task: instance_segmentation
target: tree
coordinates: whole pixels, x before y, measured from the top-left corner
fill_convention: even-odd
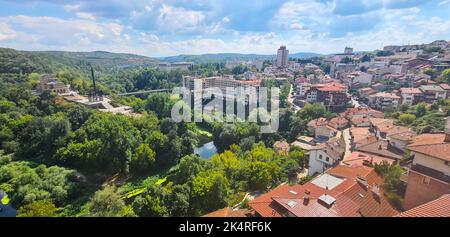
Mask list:
[[[394,55],[394,53],[390,51],[378,51],[376,54],[376,56],[380,57],[384,57]]]
[[[416,120],[416,116],[413,114],[401,114],[398,119],[399,119],[400,122],[406,125],[410,125],[411,124]]]
[[[216,210],[222,208],[227,204],[226,200],[228,196],[229,183],[228,180],[222,172],[209,170],[200,172],[193,180],[192,184],[191,195],[193,199],[193,205],[202,213],[211,211]]]
[[[444,51],[440,48],[442,47],[436,46],[428,46],[424,48],[423,51],[424,54],[429,54],[434,53],[436,52],[441,53]]]
[[[437,71],[436,69],[428,68],[424,70],[424,74],[428,75],[432,78],[436,75]]]
[[[367,54],[366,54],[359,60],[362,62],[370,62],[371,60],[371,56]]]
[[[260,161],[253,161],[255,162],[250,162],[245,168],[245,172],[247,175],[249,188],[252,190],[267,190],[270,186],[272,182],[272,178],[273,176],[276,172],[276,168],[273,163],[269,163]]]
[[[215,155],[211,160],[216,168],[217,168],[224,171],[227,177],[231,177],[239,168],[240,166],[240,162],[237,156],[237,155],[230,151],[226,151],[222,153]]]
[[[298,116],[304,120],[309,121],[322,117],[326,117],[325,116],[327,112],[326,109],[323,105],[319,104],[307,104],[303,109],[298,112]]]
[[[155,153],[150,147],[148,144],[140,144],[139,146],[132,157],[130,167],[131,165],[131,170],[135,172],[144,172],[150,170],[155,162]]]
[[[71,130],[69,121],[63,117],[59,116],[50,116],[46,117],[34,117],[19,134],[19,141],[20,145],[18,153],[18,156],[25,159],[36,158],[45,158],[53,155],[57,149],[63,145],[68,137]]]
[[[103,113],[92,115],[89,119],[76,133],[77,140],[84,144],[90,141],[97,140],[97,144],[96,156],[93,156],[97,168],[107,171],[128,173],[133,151],[142,141],[140,133],[132,123],[133,119],[123,115],[118,115]],[[79,159],[83,159],[83,157],[78,157]]]
[[[39,200],[23,206],[19,208],[18,215],[18,217],[54,217],[56,214],[56,206],[49,200]]]
[[[450,84],[450,69],[447,69],[442,72],[442,76],[443,80],[444,80],[448,83]]]
[[[198,156],[193,154],[193,155],[186,156],[181,159],[176,172],[175,173],[175,178],[176,182],[181,184],[186,183],[193,180],[196,175],[202,170],[202,166],[201,161]]]
[[[171,204],[168,206],[169,212],[171,217],[184,217],[188,215],[190,206],[190,189],[188,185],[184,184],[185,185],[178,185],[174,186],[171,193],[168,198],[170,200],[167,202]]]
[[[351,58],[349,57],[345,57],[339,62],[345,64],[353,63],[354,60]]]
[[[106,186],[103,190],[97,191],[88,203],[87,206],[88,212],[88,216],[97,217],[115,217],[128,216],[132,216],[133,214],[129,212],[124,202],[121,198],[117,192],[116,188],[113,186]]]
[[[10,162],[5,164],[0,165],[0,184],[8,184],[9,194],[14,205],[18,206],[25,205],[41,200],[50,200],[54,203],[59,206],[66,204],[70,197],[78,192],[81,184],[75,179],[75,171],[55,166],[47,167],[44,165],[40,165],[34,168],[27,162]]]
[[[167,194],[165,190],[161,187],[157,185],[150,185],[145,192],[134,200],[132,204],[133,210],[141,217],[161,217],[168,216],[168,211],[167,206],[164,201],[167,199]]]
[[[427,112],[427,104],[423,102],[418,104],[417,104],[414,109],[416,110],[415,115],[420,118],[420,117],[424,116]]]
[[[379,164],[375,164],[374,167],[375,171],[380,174],[384,177],[384,187],[387,192],[391,192],[400,193],[405,190],[404,189],[404,185],[402,181],[400,179],[401,175],[404,173],[404,169],[399,165],[397,164],[393,164],[391,165],[385,161],[384,161]]]
[[[172,101],[169,94],[165,93],[156,93],[151,95],[150,95],[145,102],[145,106],[146,110],[155,112],[159,119],[160,118],[166,118],[171,116],[171,110],[173,106],[175,103],[175,101]]]

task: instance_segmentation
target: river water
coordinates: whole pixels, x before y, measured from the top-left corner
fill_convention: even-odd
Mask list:
[[[1,202],[2,198],[7,194],[1,190],[0,191],[0,217],[13,217],[17,216],[17,212],[16,209],[13,208],[11,204],[5,205],[4,206]]]
[[[209,159],[216,154],[217,154],[217,148],[214,143],[215,142],[209,142],[195,149],[194,148],[194,153],[199,155],[202,159]]]

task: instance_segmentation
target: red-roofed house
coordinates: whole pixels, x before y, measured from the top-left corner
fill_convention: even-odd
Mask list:
[[[402,103],[404,105],[414,105],[418,103],[423,101],[424,93],[418,88],[402,88],[400,89],[401,93]]]
[[[326,173],[303,185],[282,185],[269,192],[249,202],[250,207],[255,210],[256,216],[267,217],[390,217],[399,213],[389,203],[384,197],[382,187],[383,179],[371,168],[363,166],[357,167],[350,167],[341,165],[327,171]]]
[[[335,110],[347,107],[349,103],[350,99],[347,93],[347,87],[339,83],[331,83],[325,84],[313,85],[306,94],[306,101],[310,103],[322,103],[326,107],[331,109],[329,110]]]
[[[393,93],[380,92],[376,94],[374,94],[369,96],[369,105],[374,108],[383,110],[387,108],[397,108],[400,102],[400,97]]]
[[[413,162],[404,180],[407,182],[407,187],[404,202],[404,208],[407,210],[431,201],[441,196],[450,192],[450,134],[424,134],[413,138],[411,144],[407,147],[413,156],[414,157]]]

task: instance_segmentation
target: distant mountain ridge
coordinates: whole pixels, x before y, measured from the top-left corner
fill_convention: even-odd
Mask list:
[[[158,58],[162,61],[171,62],[177,62],[184,61],[198,63],[214,63],[230,61],[237,60],[272,60],[276,58],[276,55],[268,55],[250,54],[228,53],[220,53],[216,54],[212,54],[190,55],[181,55],[166,57]],[[290,54],[289,57],[292,58],[304,59],[321,56],[321,54],[314,53],[308,52],[301,52],[299,53]]]
[[[157,59],[138,55],[130,54],[113,53],[101,51],[87,52],[46,51],[23,51],[7,48],[0,48],[0,73],[27,73],[31,72],[48,73],[53,73],[65,68],[70,68],[84,71],[88,71],[88,64],[91,64],[97,68],[97,70],[107,71],[126,68],[153,66],[157,65],[160,61]]]

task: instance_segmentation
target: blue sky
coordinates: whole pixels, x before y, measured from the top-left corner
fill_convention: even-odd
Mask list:
[[[290,1],[272,0],[94,0],[0,0],[0,46],[26,50],[54,50],[87,51],[102,50],[115,52],[134,53],[155,57],[186,54],[222,53],[226,52],[243,53],[274,54],[279,45],[286,45],[293,52],[304,52],[333,53],[342,51],[345,46],[351,46],[358,50],[373,50],[389,44],[425,43],[440,39],[450,40],[450,0],[294,0]]]

